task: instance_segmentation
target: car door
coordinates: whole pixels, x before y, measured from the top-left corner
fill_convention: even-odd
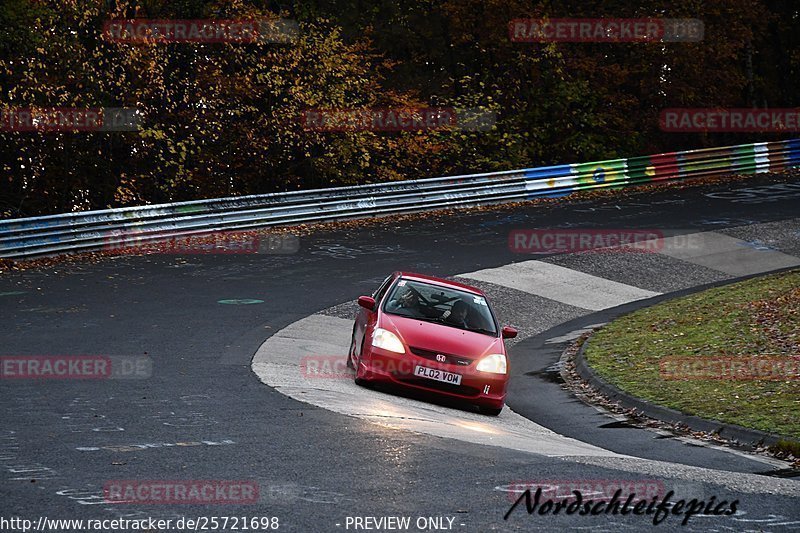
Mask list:
[[[357,313],[354,327],[355,353],[360,354],[365,334],[370,324],[374,324],[377,316],[377,310],[380,306],[381,302],[387,291],[392,285],[398,273],[393,273],[387,277],[372,295],[376,302],[375,308],[372,312],[359,306]]]

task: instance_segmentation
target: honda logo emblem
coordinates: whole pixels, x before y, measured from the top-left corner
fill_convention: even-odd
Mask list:
[[[440,362],[445,362],[446,360],[446,359],[445,355],[439,354],[436,355],[436,360]]]

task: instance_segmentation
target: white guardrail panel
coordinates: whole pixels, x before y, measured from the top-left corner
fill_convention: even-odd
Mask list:
[[[184,235],[270,226],[329,221],[518,201],[539,197],[561,197],[577,191],[613,186],[630,186],[661,180],[675,180],[729,174],[752,174],[779,170],[800,165],[800,139],[659,154],[621,159],[469,175],[215,199],[52,215],[17,219],[0,220],[0,258],[23,258],[99,249],[132,241],[156,241]]]

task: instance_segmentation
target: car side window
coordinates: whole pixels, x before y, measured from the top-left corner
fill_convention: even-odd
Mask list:
[[[377,289],[373,295],[374,300],[379,303],[383,298],[386,292],[391,285],[394,275],[392,274],[386,278],[379,288]]]

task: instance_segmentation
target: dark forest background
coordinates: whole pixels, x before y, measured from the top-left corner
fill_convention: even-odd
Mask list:
[[[139,132],[91,133],[0,132],[0,216],[6,218],[70,211],[499,170],[613,158],[699,147],[779,139],[777,134],[676,134],[659,131],[659,111],[669,107],[797,107],[800,103],[800,4],[792,0],[679,0],[667,2],[584,1],[460,0],[304,0],[282,2],[231,0],[0,0],[0,107],[134,107],[142,110],[142,128]],[[300,24],[299,40],[291,44],[136,44],[111,42],[101,37],[104,20],[126,18],[250,18],[273,16],[292,18]],[[705,23],[705,40],[692,43],[511,43],[507,26],[511,19],[548,16],[555,18],[638,17],[699,18]],[[340,132],[308,131],[297,117],[307,108],[402,107],[442,106],[480,108],[496,113],[498,122],[490,131]]]

